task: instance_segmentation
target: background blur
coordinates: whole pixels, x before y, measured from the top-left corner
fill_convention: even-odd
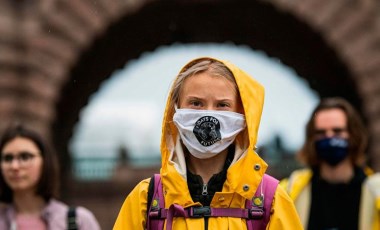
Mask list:
[[[371,0],[171,0],[0,0],[0,128],[0,133],[11,123],[22,122],[49,137],[59,152],[63,176],[62,199],[70,204],[83,205],[93,211],[104,229],[111,229],[123,200],[137,182],[159,171],[160,163],[159,145],[162,114],[170,84],[182,65],[191,59],[200,56],[210,56],[229,60],[243,69],[264,85],[266,89],[266,99],[258,143],[258,152],[270,164],[269,172],[280,179],[288,175],[292,170],[301,166],[294,159],[294,154],[302,144],[305,124],[313,108],[320,99],[329,96],[340,96],[349,100],[359,111],[365,120],[370,136],[370,144],[368,150],[368,163],[378,172],[380,167],[380,1]]]

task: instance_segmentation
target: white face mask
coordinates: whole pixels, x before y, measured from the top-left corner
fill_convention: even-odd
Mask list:
[[[246,124],[244,115],[238,113],[227,111],[204,110],[184,109],[176,109],[173,120],[179,131],[183,143],[194,157],[201,159],[211,158],[224,150],[234,141],[236,136],[245,128]]]

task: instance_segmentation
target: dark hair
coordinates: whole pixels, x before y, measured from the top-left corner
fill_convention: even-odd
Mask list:
[[[311,117],[306,126],[306,135],[305,142],[302,148],[298,154],[299,159],[304,163],[305,163],[309,166],[318,166],[320,162],[316,154],[314,143],[315,131],[315,118],[318,112],[325,110],[336,109],[340,109],[345,113],[347,120],[347,130],[349,134],[349,156],[353,165],[360,165],[364,163],[365,157],[365,152],[367,147],[368,141],[367,131],[358,113],[355,109],[349,102],[342,98],[338,97],[333,97],[329,98],[322,99],[318,106],[314,110]]]
[[[7,143],[18,137],[26,138],[34,142],[38,148],[41,154],[43,161],[42,167],[41,176],[38,183],[36,191],[37,195],[41,196],[47,201],[51,198],[58,196],[59,184],[59,167],[56,155],[52,148],[47,144],[48,142],[41,137],[38,133],[26,128],[21,125],[17,125],[8,128],[3,134],[0,143],[0,157],[3,153],[3,149]],[[2,173],[0,173],[0,201],[11,203],[13,200],[13,193],[11,189],[5,181]]]

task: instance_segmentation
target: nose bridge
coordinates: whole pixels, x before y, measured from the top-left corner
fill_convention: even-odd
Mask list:
[[[208,103],[205,107],[205,110],[216,110],[216,109],[212,103]]]
[[[335,132],[331,129],[326,130],[326,134],[325,132],[326,137],[331,137],[335,136]]]
[[[18,168],[20,165],[20,158],[17,156],[15,156],[10,163],[10,167],[14,168]]]

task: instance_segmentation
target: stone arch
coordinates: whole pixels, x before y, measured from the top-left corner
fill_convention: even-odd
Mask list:
[[[9,0],[0,2],[0,50],[2,54],[0,58],[0,85],[1,89],[0,98],[0,115],[4,122],[0,125],[3,129],[7,123],[15,119],[31,123],[45,134],[53,134],[57,143],[65,145],[78,115],[78,108],[85,104],[90,93],[94,91],[110,71],[121,67],[125,61],[135,58],[143,51],[153,50],[159,45],[169,44],[173,42],[224,42],[226,38],[237,44],[247,44],[256,49],[264,50],[271,56],[281,57],[284,63],[295,68],[298,73],[308,79],[311,86],[319,91],[322,96],[341,95],[350,99],[360,110],[366,119],[372,140],[369,150],[375,170],[380,168],[380,159],[380,105],[375,99],[380,95],[379,84],[376,80],[380,78],[379,21],[379,3],[375,0],[335,0],[305,0],[215,1],[205,0],[193,2],[180,0],[164,1],[157,0],[125,1],[111,1],[103,0],[93,1],[59,0],[13,1]],[[99,55],[97,62],[90,56],[96,53],[111,52],[118,55],[123,46],[113,46],[106,41],[117,41],[114,30],[124,27],[130,29],[121,35],[129,45],[140,44],[133,49],[123,53],[123,57],[113,56],[114,63],[108,62],[104,63]],[[83,69],[91,63],[100,63],[104,67],[98,72]],[[76,89],[81,89],[85,96],[75,96]],[[307,60],[308,54],[313,54],[314,60]],[[146,37],[137,37],[136,30]],[[319,84],[313,80],[319,78]],[[141,38],[148,40],[143,43]]]

